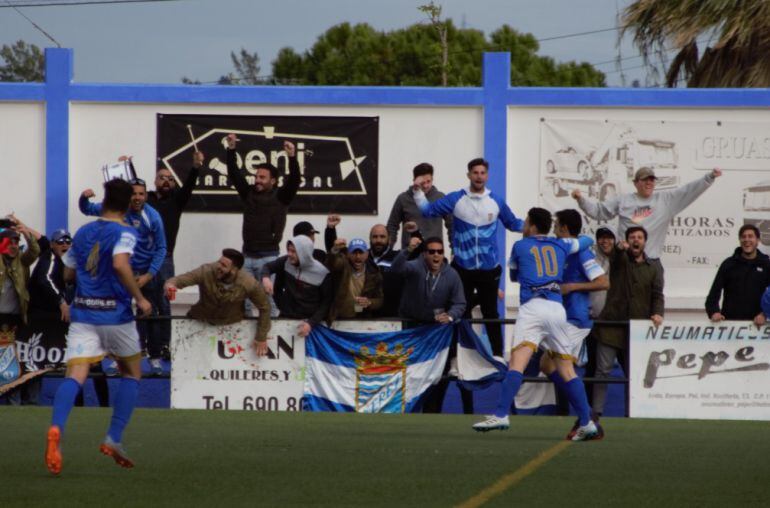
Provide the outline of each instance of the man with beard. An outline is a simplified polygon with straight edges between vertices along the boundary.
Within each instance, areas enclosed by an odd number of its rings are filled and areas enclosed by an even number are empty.
[[[128,182],[133,189],[128,212],[125,216],[125,221],[137,231],[137,242],[130,260],[137,284],[145,298],[152,303],[152,315],[156,317],[163,304],[163,287],[156,278],[160,271],[166,256],[166,239],[161,215],[147,203],[146,184],[144,180],[137,178]],[[163,335],[162,320],[137,320],[136,325],[140,336],[147,349],[152,375],[163,374],[162,355],[164,348],[168,348],[168,336]],[[87,216],[100,216],[102,209],[101,203],[92,203],[88,200],[96,195],[92,189],[86,189],[81,195],[79,202],[80,211]],[[106,371],[108,375],[118,375],[117,363],[113,361]]]
[[[399,303],[401,297],[403,284],[401,276],[392,274],[389,269],[393,261],[400,251],[393,249],[387,228],[382,224],[376,224],[370,229],[368,262],[377,267],[382,275],[384,296],[383,305],[374,313],[374,317],[392,318],[397,316]],[[341,222],[341,216],[332,213],[327,219],[327,226],[325,232],[325,244],[327,251],[331,251],[337,238],[336,228]],[[406,231],[414,238],[423,239],[416,222],[409,222],[404,225]],[[416,258],[420,254],[421,245],[414,252],[409,251],[409,260]]]
[[[273,296],[282,318],[301,319],[297,332],[300,337],[305,337],[310,333],[313,327],[319,325],[327,318],[334,294],[331,274],[325,266],[313,258],[313,243],[306,235],[297,235],[287,242],[287,255],[278,258],[264,265],[261,274],[262,284],[266,293]],[[271,281],[271,276],[275,276],[275,283]]]
[[[417,325],[433,322],[447,324],[460,320],[465,312],[466,301],[460,277],[454,269],[445,262],[443,240],[437,237],[429,238],[424,242],[423,256],[418,259],[408,260],[409,254],[415,252],[422,243],[420,238],[413,237],[406,249],[400,251],[391,265],[390,272],[403,278],[403,294],[400,300],[399,316]],[[431,391],[424,402],[423,409],[424,413],[440,413],[449,383],[448,374],[452,358],[456,357],[456,344],[453,343],[440,381]],[[473,401],[471,393],[459,386],[461,394],[464,413],[469,414],[473,413]]]
[[[379,309],[383,303],[382,275],[374,264],[368,262],[369,253],[366,243],[363,239],[354,239],[347,245],[346,239],[337,239],[326,260],[326,265],[331,272],[335,281],[335,298],[329,313],[328,320],[329,325],[337,318],[345,319],[371,317],[373,312]]]
[[[236,147],[238,139],[235,134],[228,134],[227,139],[227,172],[230,183],[234,186],[244,206],[242,232],[245,261],[244,269],[259,280],[263,265],[278,258],[280,244],[284,230],[289,206],[297,194],[300,184],[300,170],[294,143],[284,141],[283,146],[288,162],[289,173],[285,177],[283,186],[278,187],[279,169],[267,162],[257,164],[254,184],[250,185],[238,166]],[[271,313],[277,316],[277,309],[271,300]]]
[[[462,280],[467,303],[474,301],[474,292],[484,319],[498,319],[498,293],[502,270],[497,243],[498,221],[507,229],[514,232],[522,232],[523,221],[517,218],[502,198],[486,188],[488,177],[489,163],[482,158],[476,158],[467,163],[468,188],[453,192],[431,203],[426,197],[422,189],[424,177],[419,175],[415,180],[413,188],[414,198],[424,217],[439,217],[449,214],[453,214],[453,256],[452,264]],[[487,333],[494,355],[502,355],[503,344],[500,323],[486,324]],[[472,307],[469,303],[465,313],[466,317],[471,318]]]
[[[238,250],[228,248],[223,250],[220,259],[214,263],[205,264],[189,272],[170,278],[165,284],[165,291],[172,299],[177,290],[190,286],[198,286],[199,294],[199,301],[191,307],[187,315],[194,319],[201,320],[213,325],[225,325],[239,322],[245,318],[245,302],[247,298],[260,311],[254,346],[257,356],[264,356],[267,352],[267,334],[271,328],[270,308],[268,299],[263,289],[254,278],[243,270],[244,257]]]
[[[155,190],[148,193],[147,202],[159,212],[163,223],[166,243],[166,256],[156,277],[156,285],[161,288],[168,279],[175,275],[175,269],[173,257],[182,214],[188,203],[195,188],[204,159],[204,154],[197,151],[193,153],[192,166],[185,179],[184,185],[180,188],[173,173],[165,167],[157,170],[155,178]],[[168,345],[170,341],[171,327],[171,320],[162,320],[157,323],[159,338],[164,345],[162,355],[165,359],[169,359]],[[158,302],[158,316],[170,317],[170,304],[165,295],[161,295]]]
[[[605,306],[598,318],[603,321],[626,321],[632,319],[650,319],[656,328],[663,322],[664,306],[664,285],[663,270],[660,264],[646,255],[645,249],[647,238],[647,231],[638,225],[625,230],[626,241],[618,244],[608,257],[610,261],[610,287],[607,293]],[[627,328],[611,327],[605,326],[593,330],[597,341],[596,378],[608,378],[617,358],[626,376],[628,375]],[[607,383],[595,383],[593,390],[593,412],[600,417],[603,413],[606,400]]]
[[[406,249],[410,242],[411,232],[407,227],[411,222],[416,223],[423,236],[444,239],[443,226],[445,226],[451,243],[452,231],[452,215],[448,214],[442,217],[429,218],[423,217],[414,199],[411,186],[407,191],[400,194],[394,203],[387,224],[387,229],[391,246],[395,246],[400,226],[402,230],[401,239],[401,249]],[[422,177],[421,188],[429,203],[446,196],[433,185],[434,167],[428,163],[421,163],[413,168],[413,178]]]

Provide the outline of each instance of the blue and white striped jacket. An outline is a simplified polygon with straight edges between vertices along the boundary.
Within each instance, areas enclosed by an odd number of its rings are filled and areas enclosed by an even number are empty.
[[[427,217],[440,217],[451,213],[454,217],[453,244],[454,261],[462,268],[470,270],[492,270],[501,264],[497,246],[497,226],[498,219],[509,231],[522,232],[524,221],[517,218],[503,200],[488,189],[481,193],[471,193],[466,188],[449,194],[429,204],[422,190],[415,191],[414,198],[423,215]]]

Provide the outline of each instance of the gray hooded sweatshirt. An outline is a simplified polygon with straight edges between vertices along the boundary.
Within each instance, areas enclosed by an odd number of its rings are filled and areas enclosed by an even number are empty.
[[[274,286],[274,299],[282,317],[289,318],[304,319],[314,326],[326,320],[333,297],[333,285],[329,270],[313,257],[313,243],[307,236],[299,235],[289,240],[296,250],[299,262],[298,266],[293,265],[287,256],[282,256],[263,266],[260,276],[262,278],[275,274],[276,278]]]
[[[710,173],[703,177],[675,189],[656,191],[648,198],[643,198],[636,193],[620,195],[602,202],[598,202],[582,196],[578,201],[579,206],[591,219],[607,221],[618,215],[619,219],[618,230],[618,239],[625,239],[625,231],[632,226],[641,226],[649,233],[645,248],[645,254],[652,259],[658,259],[661,255],[670,221],[700,196],[716,180]]]

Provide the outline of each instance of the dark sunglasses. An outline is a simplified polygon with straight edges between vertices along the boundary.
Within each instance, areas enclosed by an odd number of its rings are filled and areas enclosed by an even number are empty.
[[[445,250],[441,249],[426,249],[427,253],[431,255],[439,254],[443,254]]]
[[[70,238],[62,238],[60,239],[55,241],[56,244],[63,245],[68,245],[72,244],[72,239]]]
[[[137,178],[136,178],[129,180],[129,182],[128,183],[132,185],[138,185],[146,187],[146,183],[143,179]]]

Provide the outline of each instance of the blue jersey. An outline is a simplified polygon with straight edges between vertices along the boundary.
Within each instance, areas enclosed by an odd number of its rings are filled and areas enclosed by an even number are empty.
[[[503,199],[486,189],[483,193],[472,193],[467,190],[453,192],[431,203],[427,199],[421,190],[413,196],[424,217],[441,217],[449,214],[453,214],[453,236],[452,240],[454,260],[460,267],[469,270],[479,269],[486,270],[493,269],[500,265],[497,244],[498,220],[506,228],[515,232],[522,232],[523,221],[515,216]]]
[[[579,283],[592,281],[604,274],[603,270],[597,262],[594,253],[589,249],[567,256],[563,277],[563,283]],[[566,312],[568,322],[582,329],[593,327],[593,323],[590,317],[590,300],[589,293],[585,291],[573,291],[566,295],[563,302]]]
[[[71,321],[99,325],[113,325],[131,322],[134,318],[131,306],[132,298],[118,278],[113,266],[113,256],[126,253],[132,256],[136,241],[136,230],[126,224],[105,220],[99,220],[85,225],[78,230],[73,239],[72,247],[63,257],[64,264],[76,271],[76,290],[71,312]]]
[[[136,275],[148,273],[154,276],[158,273],[166,256],[167,250],[163,223],[159,213],[149,205],[145,204],[139,213],[130,208],[124,219],[127,223],[135,228],[137,240],[135,252],[131,259],[131,265]],[[79,207],[82,213],[91,216],[100,216],[102,207],[100,203],[92,203],[82,195],[79,201]]]
[[[538,297],[562,303],[562,298],[560,288],[567,256],[588,248],[594,242],[591,238],[582,236],[578,239],[570,238],[562,239],[537,235],[526,237],[516,242],[513,247],[509,264],[512,282],[517,280],[520,284],[520,306],[533,298]]]

